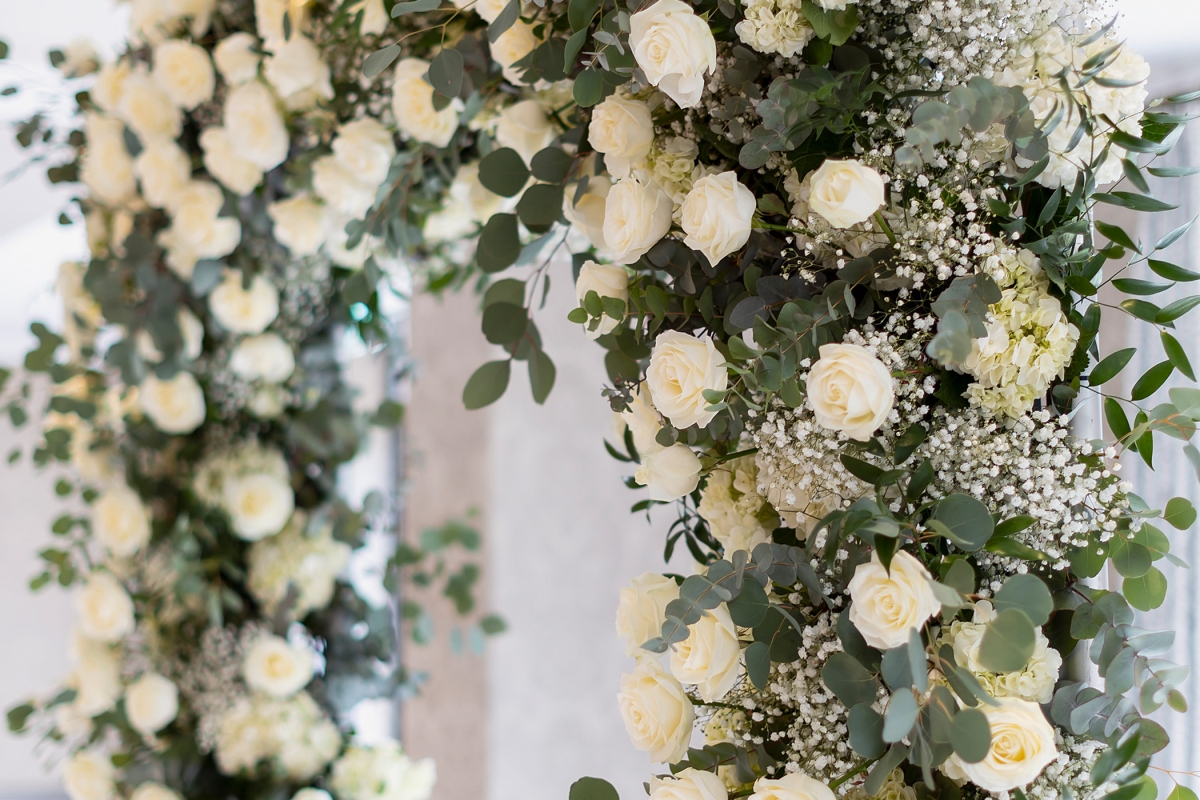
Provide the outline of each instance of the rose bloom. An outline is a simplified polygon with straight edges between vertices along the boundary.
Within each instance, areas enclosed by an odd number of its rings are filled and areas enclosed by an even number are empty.
[[[116,206],[125,204],[137,195],[133,160],[128,153],[124,137],[124,124],[119,120],[106,117],[96,113],[88,113],[85,118],[86,148],[82,158],[81,179],[95,197],[107,205]]]
[[[180,800],[180,796],[169,788],[161,784],[154,782],[142,782],[130,797],[130,800]]]
[[[181,130],[181,117],[179,111],[168,96],[144,69],[137,69],[128,76],[122,87],[117,113],[144,144],[158,138],[177,139]]]
[[[653,572],[646,572],[632,580],[629,586],[620,590],[616,622],[616,633],[626,641],[626,656],[651,655],[641,647],[646,642],[659,636],[665,619],[665,609],[668,604],[679,597],[679,589],[674,580]]]
[[[71,79],[83,77],[95,73],[100,67],[100,57],[91,41],[85,38],[76,38],[62,49],[63,61],[57,66],[65,78]]]
[[[756,201],[752,192],[738,181],[736,173],[730,171],[715,175],[706,176],[697,180],[683,202],[681,210],[681,225],[686,235],[684,242],[688,247],[702,252],[711,264],[715,265],[724,257],[742,248],[748,240],[756,207]]]
[[[453,0],[455,6],[461,9],[470,8],[479,16],[489,23],[494,22],[507,4],[506,0]]]
[[[605,155],[605,166],[610,174],[618,178],[628,177],[632,163],[643,161],[649,155],[654,139],[654,127],[649,107],[645,102],[613,94],[594,107],[588,129],[588,141],[595,150]]]
[[[728,694],[742,674],[741,650],[737,632],[726,605],[723,603],[702,616],[700,620],[690,626],[688,639],[673,646],[669,661],[672,674],[683,683],[696,685],[702,699],[707,702],[719,701]]]
[[[550,145],[558,133],[539,103],[533,100],[525,100],[506,107],[501,111],[496,127],[496,142],[503,147],[509,147],[517,151],[528,165],[538,152]]]
[[[76,599],[76,608],[79,618],[79,630],[85,637],[100,642],[115,643],[134,630],[135,623],[133,602],[123,586],[108,572],[95,572],[90,575],[81,592]]]
[[[654,407],[648,384],[643,380],[633,395],[632,401],[626,410],[616,415],[620,428],[628,427],[638,455],[644,456],[662,449],[662,445],[658,444],[656,437],[662,426],[662,419]],[[618,442],[624,439],[624,430],[618,430]]]
[[[292,488],[287,482],[272,475],[257,473],[231,478],[225,482],[222,503],[230,517],[232,528],[236,535],[246,541],[256,541],[278,533],[282,530],[293,513],[295,500]]]
[[[235,348],[230,358],[229,367],[232,372],[245,380],[262,380],[269,383],[281,383],[286,380],[293,374],[295,367],[295,360],[292,348],[282,337],[273,333],[267,333],[243,339]]]
[[[328,155],[317,159],[312,165],[313,185],[314,192],[339,214],[352,219],[362,218],[373,204],[378,184],[370,184],[359,179],[358,174],[333,155]]]
[[[120,659],[114,648],[105,643],[88,638],[77,624],[71,631],[70,655],[75,664],[71,683],[78,692],[74,704],[80,712],[90,717],[112,709],[122,694],[121,669]]]
[[[212,97],[215,86],[215,75],[210,57],[204,48],[181,40],[168,40],[157,46],[153,52],[154,66],[151,74],[157,85],[162,89],[173,104],[186,110],[191,110]]]
[[[315,254],[323,243],[326,229],[325,216],[326,212],[324,207],[310,195],[301,194],[270,204],[266,211],[274,224],[273,233],[277,241],[287,247],[292,254],[298,256]]]
[[[290,148],[290,137],[275,97],[262,81],[252,80],[236,87],[230,91],[226,99],[224,111],[224,126],[237,155],[265,171],[273,169],[286,159]]]
[[[161,380],[151,373],[145,377],[139,387],[138,400],[142,411],[158,429],[165,433],[179,435],[191,433],[202,424],[206,417],[206,405],[203,391],[192,374],[182,370],[171,379]]]
[[[256,51],[259,42],[251,33],[237,31],[224,39],[213,49],[213,58],[219,71],[230,86],[234,86],[255,79],[257,75],[261,57]]]
[[[238,155],[227,130],[220,126],[212,126],[203,130],[198,140],[204,153],[203,164],[210,175],[235,194],[242,195],[250,194],[262,181],[263,177],[262,170],[251,161]]]
[[[243,288],[243,276],[240,270],[228,270],[221,283],[209,296],[210,310],[217,322],[228,332],[252,335],[262,333],[279,315],[279,298],[278,291],[267,278],[260,274],[253,277],[248,289]]]
[[[749,800],[836,800],[835,793],[824,784],[797,771],[779,779],[759,778],[754,785],[754,791]]]
[[[110,759],[96,752],[86,750],[75,753],[63,766],[63,778],[64,788],[70,800],[110,800],[115,797],[115,771]]]
[[[817,423],[828,429],[842,432],[854,440],[867,441],[882,425],[891,413],[895,399],[892,376],[886,365],[865,348],[851,344],[827,344],[820,347],[818,361],[812,366],[807,379],[808,401],[814,412]]]
[[[728,800],[728,789],[719,775],[710,772],[687,767],[673,776],[651,778],[649,800]]]
[[[614,184],[606,196],[602,229],[605,247],[610,251],[614,262],[620,264],[632,264],[642,257],[670,231],[673,213],[673,204],[670,196],[652,181],[644,183],[630,176]]]
[[[522,84],[523,69],[513,66],[539,46],[540,41],[534,33],[534,26],[522,20],[518,19],[489,46],[492,58],[501,67],[505,79],[515,84]]]
[[[299,790],[292,798],[292,800],[333,800],[332,796],[325,790],[310,787]]]
[[[283,19],[286,13],[290,21],[293,34],[306,31],[309,24],[309,0],[254,0],[254,14],[258,33],[267,49],[274,49],[285,42]]]
[[[693,706],[680,683],[663,669],[657,661],[647,660],[637,666],[633,673],[622,676],[617,699],[624,724],[634,746],[640,750],[647,751],[655,762],[670,763],[678,761],[686,754],[690,740],[695,714]]]
[[[332,100],[334,96],[329,66],[323,62],[319,48],[312,40],[300,35],[293,35],[286,43],[275,49],[274,54],[267,57],[263,66],[263,75],[276,90],[283,101],[286,108],[293,111],[306,110],[315,106],[319,100]]]
[[[659,0],[630,17],[629,41],[636,59],[650,83],[668,95],[680,108],[692,108],[699,104],[705,85],[705,76],[716,70],[716,51],[715,40],[707,22],[697,16],[690,5],[680,0]]]
[[[218,259],[230,254],[241,241],[241,226],[238,218],[218,216],[224,204],[224,196],[217,185],[208,181],[191,181],[181,188],[169,204],[172,217],[171,227],[160,234],[159,241],[169,248],[180,248],[197,258]]]
[[[677,331],[667,331],[657,336],[646,377],[656,409],[681,430],[695,425],[706,426],[717,414],[705,409],[713,403],[703,397],[704,390],[723,391],[728,387],[728,375],[724,360],[709,336],[697,337]]]
[[[424,80],[430,63],[416,58],[404,58],[398,62],[394,75],[392,105],[398,128],[410,138],[442,148],[448,146],[458,127],[459,116],[464,108],[460,98],[452,99],[449,104],[439,111],[433,105],[433,87]]]
[[[190,160],[187,155],[175,142],[168,139],[158,139],[148,144],[137,157],[134,162],[134,172],[141,184],[142,195],[151,206],[162,208],[170,206],[191,179],[192,169]]]
[[[243,665],[243,675],[249,688],[277,698],[289,697],[305,687],[312,679],[314,666],[312,653],[307,649],[293,646],[279,636],[265,635],[256,640],[246,654]]]
[[[670,447],[662,448],[643,455],[635,476],[636,482],[649,488],[651,500],[670,501],[689,495],[698,486],[702,465],[699,459],[689,447],[682,443],[676,443]]]
[[[826,160],[812,177],[809,207],[836,228],[847,228],[870,219],[885,203],[885,187],[881,176],[873,169],[853,160]]]
[[[1025,786],[1037,778],[1046,767],[1058,757],[1054,729],[1046,719],[1039,705],[1030,701],[1014,698],[1001,698],[996,700],[996,705],[983,705],[979,707],[987,719],[991,735],[991,744],[987,756],[980,762],[969,764],[956,755],[951,755],[941,768],[945,775],[955,780],[968,780],[985,791],[999,793]]]
[[[628,273],[622,266],[602,265],[588,259],[581,267],[575,288],[578,301],[581,307],[589,291],[595,291],[600,298],[615,298],[627,303],[629,299],[628,282]],[[606,312],[602,317],[599,325],[595,330],[585,329],[589,339],[596,339],[601,335],[612,332],[622,320],[609,317]]]
[[[874,551],[870,562],[859,564],[847,588],[852,600],[849,613],[850,620],[870,646],[883,651],[906,645],[912,631],[917,630],[931,617],[940,612],[941,605],[929,584],[931,576],[919,560],[906,551],[900,550],[893,555],[889,568],[885,568]]]
[[[573,226],[584,233],[593,246],[598,250],[605,250],[604,227],[606,199],[612,187],[612,183],[607,176],[589,176],[588,183],[583,195],[576,203],[574,192],[564,193],[564,218]]]
[[[376,120],[364,118],[342,125],[332,145],[333,153],[341,165],[355,175],[363,183],[375,187],[386,181],[396,150],[392,133]]]
[[[130,685],[126,692],[125,703],[126,714],[133,728],[145,736],[151,736],[166,727],[176,718],[179,708],[178,688],[173,682],[159,674],[147,673]]]
[[[124,485],[116,484],[105,490],[93,505],[93,533],[101,544],[117,557],[130,557],[149,541],[151,534],[151,515],[136,492]]]

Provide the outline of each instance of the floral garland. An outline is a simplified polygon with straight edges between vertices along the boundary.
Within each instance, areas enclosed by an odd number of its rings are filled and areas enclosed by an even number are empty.
[[[52,163],[51,180],[82,183],[76,203],[87,227],[92,259],[62,266],[58,284],[65,311],[61,335],[35,323],[39,343],[24,365],[53,384],[36,464],[69,463],[76,476],[57,485],[72,508],[53,523],[58,543],[41,554],[45,569],[32,586],[78,587],[72,675],[60,691],[9,711],[10,729],[38,733],[61,746],[66,791],[72,800],[220,798],[425,800],[437,779],[432,760],[412,760],[397,743],[360,744],[347,714],[361,699],[397,697],[420,683],[400,663],[395,605],[387,598],[403,577],[442,589],[463,615],[473,609],[474,563],[450,570],[442,557],[449,548],[477,549],[478,534],[459,523],[423,533],[420,546],[399,543],[375,592],[348,567],[368,538],[396,530],[395,509],[376,491],[355,509],[337,496],[337,471],[359,453],[372,426],[397,426],[404,408],[392,399],[363,414],[338,364],[347,335],[400,358],[402,342],[385,315],[387,276],[368,246],[347,246],[346,223],[364,215],[393,168],[395,133],[376,113],[383,93],[361,78],[362,62],[385,21],[348,4],[135,0],[129,49],[109,64],[81,45],[50,55],[75,92],[83,127],[63,135],[38,116],[19,127],[18,141]],[[429,639],[429,616],[407,597],[401,610],[415,642]],[[491,615],[476,622],[476,633],[497,633],[504,625]]]

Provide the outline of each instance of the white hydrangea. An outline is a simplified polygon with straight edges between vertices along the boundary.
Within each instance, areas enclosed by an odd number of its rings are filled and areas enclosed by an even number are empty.
[[[844,800],[916,800],[917,796],[915,789],[906,784],[902,770],[896,769],[891,772],[878,792],[869,796],[861,786],[856,786],[850,789],[844,796]]]
[[[721,544],[727,557],[737,550],[752,551],[755,546],[769,540],[771,531],[778,525],[778,517],[758,492],[758,469],[753,456],[745,456],[717,466],[709,476],[698,507],[698,512],[708,523],[710,531]]]
[[[332,598],[336,579],[350,561],[351,547],[333,539],[331,525],[320,525],[310,531],[305,515],[298,511],[281,533],[253,544],[248,554],[249,573],[248,588],[270,616],[274,616],[291,589],[296,590],[293,602],[287,612],[292,619],[301,619],[311,612],[325,608]]]
[[[330,787],[339,800],[428,800],[436,782],[436,767],[432,759],[412,760],[397,741],[388,741],[371,747],[352,745],[333,766]]]
[[[735,30],[742,42],[760,53],[775,53],[789,58],[798,55],[815,35],[815,31],[808,22],[802,10],[802,3],[797,0],[747,0],[742,4],[744,19],[736,24]]]
[[[215,759],[221,772],[228,775],[252,774],[259,763],[267,761],[293,781],[306,781],[318,774],[337,756],[342,744],[341,733],[307,692],[301,692],[282,700],[264,696],[242,697],[222,716],[217,726],[215,740]]]
[[[997,615],[989,601],[980,601],[975,604],[973,621],[956,620],[943,630],[937,646],[949,645],[953,648],[956,664],[971,671],[992,697],[1015,697],[1043,704],[1049,703],[1053,698],[1054,689],[1062,663],[1062,656],[1050,646],[1047,638],[1039,628],[1036,632],[1035,649],[1028,662],[1022,670],[1006,673],[990,672],[979,663],[979,651],[986,625]]]

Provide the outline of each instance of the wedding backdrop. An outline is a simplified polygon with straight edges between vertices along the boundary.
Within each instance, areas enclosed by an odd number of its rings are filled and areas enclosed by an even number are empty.
[[[580,776],[591,775],[611,781],[623,799],[643,796],[642,783],[668,771],[630,744],[630,736],[656,760],[677,761],[679,754],[649,741],[664,732],[648,733],[631,722],[630,693],[620,674],[634,672],[632,654],[662,626],[663,607],[656,607],[657,619],[638,619],[640,642],[616,637],[612,622],[621,592],[635,575],[668,571],[684,577],[703,570],[681,539],[668,566],[663,563],[663,541],[675,514],[667,507],[650,509],[652,522],[628,512],[630,505],[648,496],[645,488],[630,492],[621,482],[639,471],[638,483],[650,483],[656,499],[689,493],[688,487],[663,489],[680,481],[680,468],[665,465],[657,472],[613,459],[603,451],[603,438],[625,454],[624,433],[614,429],[607,400],[599,395],[601,386],[612,383],[612,365],[580,329],[579,320],[598,329],[625,313],[588,299],[586,288],[597,291],[596,301],[610,296],[608,279],[599,269],[579,293],[568,277],[573,264],[560,254],[550,260],[548,293],[539,284],[534,299],[506,295],[482,302],[510,306],[528,301],[536,311],[538,345],[518,358],[529,361],[532,389],[525,381],[526,366],[515,364],[507,393],[483,411],[463,410],[462,390],[480,363],[506,356],[479,333],[480,302],[471,285],[433,297],[417,292],[410,305],[402,300],[385,313],[400,335],[402,350],[379,355],[348,337],[338,355],[348,383],[359,391],[358,410],[371,411],[387,396],[405,402],[407,411],[401,436],[378,430],[362,455],[339,473],[339,496],[358,509],[372,488],[397,503],[404,518],[403,536],[418,537],[423,530],[455,530],[459,522],[482,533],[483,548],[478,589],[483,607],[500,615],[508,625],[504,634],[481,645],[438,593],[402,583],[398,595],[422,600],[440,637],[428,646],[400,645],[406,667],[426,677],[417,695],[402,702],[372,700],[344,718],[344,725],[355,724],[363,744],[375,744],[398,732],[410,755],[435,759],[439,778],[433,798],[568,798],[568,789]],[[0,546],[4,555],[0,585],[7,603],[0,625],[19,657],[0,671],[9,687],[3,698],[10,707],[30,697],[51,698],[55,679],[69,673],[68,643],[76,612],[70,596],[50,589],[31,597],[27,581],[42,569],[31,554],[54,543],[47,530],[61,511],[54,489],[60,473],[37,473],[26,463],[11,468],[0,488],[11,509]],[[0,242],[0,258],[15,290],[7,299],[12,311],[4,316],[0,348],[16,368],[31,343],[28,322],[44,319],[56,331],[67,323],[50,291],[60,261],[87,257],[81,224],[64,231],[54,220],[72,192],[47,189],[37,167],[0,192],[6,235]],[[128,23],[129,6],[112,8],[98,2],[46,4],[45,9],[24,7],[0,34],[14,48],[5,65],[5,79],[42,81],[37,99],[45,103],[45,88],[61,85],[40,51],[65,45],[80,34],[96,38],[104,62],[119,53]],[[1191,59],[1200,12],[1189,3],[1126,3],[1119,9],[1127,14],[1112,37],[1127,41],[1128,50],[1144,56],[1152,69],[1148,85],[1150,98],[1200,90],[1200,76]],[[415,214],[433,214],[425,235],[447,241],[415,263],[418,286],[437,281],[447,267],[471,262],[470,250],[457,249],[457,239],[468,235],[495,212],[506,217],[514,206],[444,185],[425,197],[415,190],[407,199]],[[502,32],[494,38],[493,58],[506,57],[503,81],[518,88],[489,113],[509,122],[508,130],[486,127],[496,119],[471,128],[473,134],[485,129],[497,145],[514,150],[544,184],[551,185],[558,167],[530,161],[548,142],[535,116],[520,116],[529,110],[512,65],[521,61],[518,45],[504,42]],[[1178,634],[1172,647],[1160,656],[1183,666],[1198,663],[1196,610],[1200,592],[1188,570],[1155,560],[1172,586],[1165,603],[1151,611],[1137,613],[1136,625],[1151,631],[1172,630]],[[1125,455],[1122,475],[1153,510],[1165,508],[1172,497],[1200,499],[1193,467],[1177,442],[1160,435],[1155,438],[1154,472],[1147,469],[1137,454]],[[1200,213],[1200,191],[1195,180],[1149,178],[1149,194],[1179,208],[1152,216],[1102,205],[1097,214],[1102,223],[1118,225],[1136,241],[1155,243]],[[0,742],[0,798],[61,797],[58,779],[42,776],[45,763],[61,770],[63,754],[48,746],[6,735]],[[1129,396],[1138,378],[1163,360],[1160,331],[1108,312],[1098,338],[1100,357],[1128,348],[1138,348],[1123,371],[1104,386],[1105,394]],[[689,704],[718,710],[729,689],[720,683],[732,677],[741,682],[739,698],[751,692],[761,666],[752,667],[748,650],[742,667],[718,676],[713,668],[690,671],[674,663],[651,669],[644,654],[639,656],[639,673],[651,672],[656,686],[666,686],[675,676],[691,687]],[[1170,734],[1171,744],[1153,760],[1156,766],[1186,772],[1200,768],[1200,734],[1192,716],[1163,710],[1148,714]],[[438,115],[449,107],[466,114],[456,100],[430,93],[432,117],[398,115],[399,142],[435,141]],[[650,788],[661,798],[720,800],[728,790],[695,773],[680,773],[680,781],[653,782]],[[369,595],[381,552],[385,561],[390,547],[385,538],[374,541],[346,577]],[[1200,139],[1194,126],[1156,167],[1180,167],[1200,164]],[[1171,554],[1194,566],[1200,561],[1193,530],[1178,530],[1158,523],[1170,535]],[[1181,268],[1200,271],[1200,247],[1194,233],[1175,243],[1166,257]],[[692,740],[694,748],[742,735],[731,713],[709,725]],[[756,797],[815,800],[826,796],[813,787],[785,784],[774,787],[760,781]],[[916,748],[906,786],[892,779],[881,796],[917,798],[911,786],[923,778]],[[1199,353],[1200,334],[1189,316],[1177,321],[1175,335],[1189,354]],[[6,431],[5,453],[15,444],[30,452],[41,433],[27,425],[22,430]],[[731,767],[722,767],[718,774],[740,797],[750,794],[751,782]],[[1147,408],[1174,400],[1167,388],[1192,385],[1178,374],[1144,401]],[[1102,412],[1084,407],[1076,421],[1077,432],[1092,424],[1083,436],[1104,436],[1097,421]],[[609,800],[601,783],[580,783],[570,800]],[[398,13],[391,29],[384,28],[377,45],[380,49],[403,37],[407,18]],[[423,45],[384,66],[388,74],[402,75],[404,58],[420,55],[427,59],[438,52]],[[470,45],[458,47],[466,53],[466,70],[458,72],[464,87],[481,75]],[[1092,580],[1091,586],[1120,588],[1124,574],[1111,566]],[[549,98],[554,109],[571,105],[571,90],[559,94],[539,84],[539,103]],[[535,210],[517,206],[514,217],[535,234],[543,224]],[[567,200],[585,198],[608,179],[592,174],[592,189],[568,183]],[[801,768],[827,782],[846,770],[807,762]],[[1186,285],[1146,298],[1160,307],[1187,296]],[[494,26],[506,12],[507,4],[480,5],[476,12]],[[688,99],[662,81],[658,84],[667,107],[683,106]],[[572,246],[587,248],[586,232],[597,238],[582,210],[578,210],[580,232]],[[702,770],[725,752],[697,753],[688,757],[692,767]],[[280,18],[290,30],[284,39],[309,32],[292,12]],[[16,167],[25,155],[5,142],[0,147],[7,167]],[[753,540],[722,539],[726,560],[737,547],[753,551]],[[50,396],[45,380],[35,383],[31,413]],[[1190,679],[1180,684],[1179,690],[1194,709],[1200,696]],[[438,93],[456,80],[433,70],[428,75]],[[1128,297],[1104,287],[1098,300],[1116,306]],[[362,795],[342,794],[333,786],[337,799],[354,796],[420,797],[362,789]],[[39,106],[19,96],[12,102],[25,102],[10,118],[25,118]],[[852,713],[849,738],[855,753],[872,752],[856,735]],[[1162,279],[1144,266],[1121,277],[1155,281]],[[762,772],[768,762],[749,748],[747,768]],[[553,361],[549,390],[538,354],[542,348]],[[491,341],[509,341],[496,332],[496,314],[490,324],[485,313],[484,329]],[[951,758],[961,758],[971,781],[984,781],[969,768],[975,755],[971,751]],[[717,263],[724,254],[689,241],[688,245]],[[506,24],[537,39],[548,35],[509,19]],[[968,714],[961,714],[964,738],[979,739]],[[600,29],[585,53],[603,43],[602,36],[629,33],[618,25],[609,35]],[[482,396],[466,397],[472,405],[482,405],[497,393],[489,385]],[[971,595],[965,585],[944,573],[938,576],[947,585]],[[1055,782],[1044,780],[1029,797],[1063,796],[1045,793]],[[384,241],[378,257],[404,259],[399,252],[383,253],[397,243]],[[1015,695],[1045,701],[1041,687],[1031,693],[1026,687]],[[657,446],[643,439],[636,445],[644,459]],[[610,174],[616,175],[618,157],[611,153],[605,161]],[[1180,105],[1155,110],[1185,114],[1194,106]],[[949,608],[962,601],[939,595],[935,601]],[[1165,797],[1173,782],[1151,769],[1160,780]],[[492,237],[493,252],[505,251],[507,243]],[[954,622],[965,627],[988,619],[976,609],[975,622]],[[797,586],[791,601],[808,594],[808,586]],[[862,689],[832,689],[839,699]],[[1086,772],[1097,754],[1090,749],[1084,757]],[[472,35],[482,41],[492,38],[475,26]],[[462,567],[457,554],[449,559],[449,570]],[[530,5],[521,14],[532,19],[540,13]],[[743,608],[734,621],[749,628]],[[1034,750],[1046,743],[1025,741],[1021,746]],[[265,82],[282,95],[284,91],[278,80]],[[614,699],[620,687],[625,696],[620,709]],[[1030,617],[1039,609],[1016,603]],[[402,294],[408,294],[404,277],[396,279]],[[894,684],[884,664],[883,678],[892,689]],[[685,425],[673,418],[672,436]],[[330,781],[315,778],[316,785],[331,789]],[[788,580],[778,573],[771,575],[779,586]],[[718,397],[705,395],[701,405],[717,402]],[[777,495],[770,501],[781,508],[787,504]],[[448,183],[458,162],[454,161],[444,179]],[[965,702],[959,686],[951,681],[952,690]],[[611,66],[622,63],[611,48]],[[936,670],[942,666],[935,655],[929,665]],[[300,786],[290,778],[284,785],[296,790]],[[278,796],[284,800],[292,795],[280,787]],[[1073,679],[1088,670],[1076,665]],[[562,39],[578,27],[573,20]],[[746,347],[755,347],[754,337],[746,337]],[[1122,89],[1119,79],[1113,79],[1112,90]],[[1115,720],[1132,708],[1111,713]],[[642,430],[631,422],[635,440]],[[1080,773],[1060,770],[1056,774],[1076,776]],[[731,482],[734,497],[743,489]],[[372,43],[360,55],[376,52]],[[443,189],[452,200],[438,200]],[[448,212],[438,218],[439,202]],[[773,47],[763,38],[756,47]],[[426,13],[427,3],[411,13]],[[1070,750],[1071,760],[1085,750]],[[124,796],[138,787],[126,784]],[[846,737],[845,729],[828,739]],[[331,206],[339,200],[322,195]],[[327,132],[318,148],[329,144]],[[470,101],[466,87],[460,100]],[[822,675],[819,665],[809,677]],[[1003,692],[983,679],[988,689]],[[438,176],[427,179],[436,188]],[[1104,271],[1118,268],[1112,261]]]

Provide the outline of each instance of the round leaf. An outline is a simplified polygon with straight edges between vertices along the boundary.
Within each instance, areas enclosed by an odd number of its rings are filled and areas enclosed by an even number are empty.
[[[846,707],[853,707],[860,704],[869,705],[875,701],[878,684],[875,678],[853,657],[845,653],[834,653],[826,662],[822,670],[821,677],[825,684]]]
[[[499,360],[486,363],[475,371],[468,381],[463,392],[463,402],[467,409],[472,410],[482,408],[496,401],[506,390],[509,381],[511,365],[509,360]]]
[[[619,800],[619,795],[615,788],[608,782],[602,779],[591,777],[579,778],[569,789],[569,800]]]
[[[561,183],[566,177],[573,163],[573,158],[561,148],[552,146],[544,149],[535,154],[531,161],[531,169],[534,176],[539,180],[551,183]]]
[[[458,50],[451,48],[445,48],[431,61],[428,74],[430,83],[437,92],[447,98],[457,98],[462,90],[463,78],[464,58]]]
[[[755,580],[749,579],[744,581],[741,592],[728,603],[728,609],[734,623],[739,626],[753,628],[762,622],[767,612],[769,601],[764,588]]]
[[[970,552],[977,551],[985,546],[993,534],[995,523],[985,505],[970,495],[962,494],[951,494],[939,502],[932,518],[945,527],[946,531],[940,531],[961,548]]]
[[[860,756],[867,759],[873,759],[882,755],[886,748],[882,735],[884,722],[883,717],[867,704],[861,704],[853,707],[850,711],[848,722],[850,746]]]
[[[522,222],[530,229],[547,228],[559,220],[562,214],[563,198],[563,186],[554,184],[536,184],[529,187],[522,196],[517,206],[517,212]]]
[[[1165,599],[1167,588],[1167,582],[1165,576],[1157,568],[1151,567],[1143,576],[1135,578],[1126,578],[1123,583],[1122,591],[1129,604],[1141,611],[1149,611],[1161,606]]]
[[[1033,652],[1036,641],[1034,626],[1026,614],[1015,608],[1009,608],[999,612],[987,625],[979,648],[979,661],[987,669],[994,672],[1004,673],[1022,670],[1026,665]]]
[[[516,216],[512,214],[495,214],[486,223],[481,233],[476,252],[476,262],[480,269],[488,273],[499,272],[515,263],[520,254],[521,248]]]
[[[601,73],[594,68],[589,67],[576,78],[573,89],[573,94],[576,104],[583,108],[587,108],[595,105],[603,99],[604,85]]]
[[[500,148],[490,153],[481,160],[479,168],[479,179],[483,186],[496,194],[506,197],[516,196],[528,181],[530,173],[520,155],[513,148]]]
[[[1054,605],[1050,591],[1042,580],[1031,574],[1019,574],[1008,578],[994,597],[994,604],[997,611],[1012,608],[1022,611],[1036,627],[1043,625],[1048,621]]]
[[[1175,497],[1168,501],[1164,514],[1164,520],[1177,529],[1183,531],[1191,527],[1197,519],[1197,512],[1189,500],[1182,497]]]
[[[493,344],[504,345],[517,341],[523,336],[528,326],[528,319],[526,309],[522,306],[504,302],[500,302],[488,306],[484,311],[482,317],[482,329],[488,341]]]
[[[954,717],[953,726],[953,742],[954,752],[966,763],[976,763],[982,761],[989,754],[991,739],[990,728],[985,714],[981,710],[968,708],[959,711]]]

